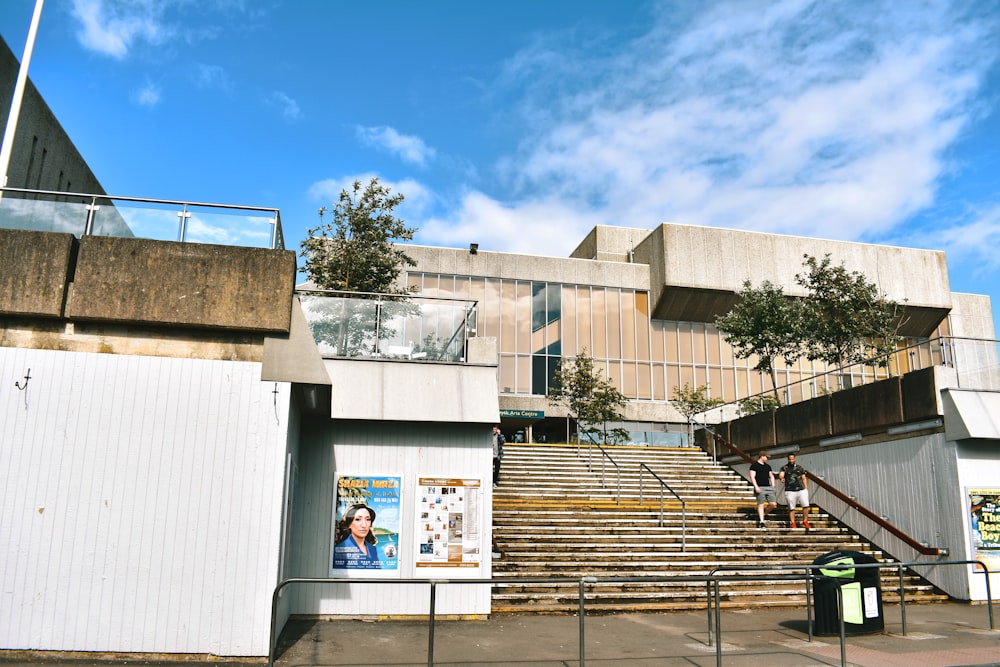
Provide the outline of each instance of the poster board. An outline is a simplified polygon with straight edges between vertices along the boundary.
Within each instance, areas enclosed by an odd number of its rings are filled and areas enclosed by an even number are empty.
[[[330,577],[379,577],[394,578],[399,576],[400,514],[401,503],[402,479],[396,476],[359,475],[339,474],[336,479],[331,536]]]
[[[971,548],[972,559],[983,562],[991,573],[1000,572],[1000,487],[971,487],[967,489],[971,520],[970,518],[972,550]],[[983,572],[978,564],[973,567],[976,572]]]
[[[482,482],[478,479],[419,477],[416,491],[415,560],[416,568],[449,568],[454,569],[479,568],[483,561],[483,554],[485,550],[482,526]]]

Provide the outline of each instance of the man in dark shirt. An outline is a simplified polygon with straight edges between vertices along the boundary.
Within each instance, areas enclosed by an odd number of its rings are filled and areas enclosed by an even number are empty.
[[[756,495],[758,519],[757,527],[762,528],[766,527],[765,515],[777,508],[773,469],[767,464],[768,454],[764,450],[758,453],[757,461],[750,466],[749,476]]]
[[[796,454],[789,454],[787,464],[780,469],[779,478],[784,484],[785,494],[789,511],[789,528],[796,528],[795,511],[797,506],[802,506],[802,525],[808,531],[811,527],[808,520],[809,510],[808,484],[805,469],[796,463]]]

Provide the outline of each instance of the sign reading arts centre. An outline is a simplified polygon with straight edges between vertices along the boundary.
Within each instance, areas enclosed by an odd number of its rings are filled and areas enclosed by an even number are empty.
[[[499,413],[501,418],[532,419],[540,419],[544,418],[544,411],[530,410],[506,409],[500,409]]]

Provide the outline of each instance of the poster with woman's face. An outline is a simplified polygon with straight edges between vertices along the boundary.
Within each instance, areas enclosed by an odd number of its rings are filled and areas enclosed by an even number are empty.
[[[333,516],[331,576],[352,576],[363,577],[396,576],[399,570],[399,541],[401,477],[354,475],[337,475]]]

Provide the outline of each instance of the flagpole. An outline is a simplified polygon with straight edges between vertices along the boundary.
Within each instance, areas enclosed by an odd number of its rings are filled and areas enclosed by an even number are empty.
[[[8,177],[8,172],[11,156],[14,136],[21,109],[24,91],[27,80],[27,76],[44,0],[36,0],[32,19],[11,102],[9,114],[0,150],[0,168],[2,175],[1,185],[6,188]]]

